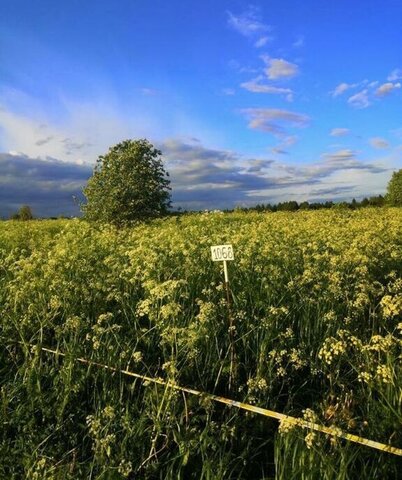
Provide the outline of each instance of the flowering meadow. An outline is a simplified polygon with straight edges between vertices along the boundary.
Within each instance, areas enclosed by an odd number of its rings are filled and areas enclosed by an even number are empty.
[[[397,479],[400,457],[214,402],[206,396],[194,396],[76,361],[79,357],[299,417],[400,448],[402,445],[402,208],[369,208],[355,211],[338,209],[289,213],[205,213],[182,215],[122,229],[89,224],[79,219],[0,223],[0,479],[277,479],[282,480]],[[228,264],[231,294],[228,302],[224,289],[222,264],[211,260],[210,245],[232,243],[235,259]],[[65,356],[44,352],[41,346],[64,352]]]

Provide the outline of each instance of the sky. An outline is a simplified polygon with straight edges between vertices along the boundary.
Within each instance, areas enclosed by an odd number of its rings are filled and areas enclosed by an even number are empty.
[[[28,203],[37,216],[78,215],[77,201],[99,155],[106,154],[110,146],[126,139],[146,138],[161,150],[165,168],[171,174],[173,207],[187,209],[218,209],[286,201],[340,201],[385,193],[392,172],[402,167],[402,3],[398,0],[377,0],[324,2],[320,0],[275,0],[255,2],[212,0],[195,1],[163,0],[63,0],[0,0],[0,216],[6,216]]]

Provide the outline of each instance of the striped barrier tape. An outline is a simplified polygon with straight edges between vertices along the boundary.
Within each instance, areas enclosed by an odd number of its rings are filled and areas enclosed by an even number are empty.
[[[299,418],[263,408],[230,399],[216,395],[203,392],[187,387],[183,387],[171,382],[165,381],[161,379],[150,377],[126,370],[121,370],[111,366],[82,358],[76,358],[75,360],[80,363],[98,367],[107,370],[132,377],[152,383],[166,386],[172,389],[198,396],[233,407],[259,414],[267,417],[274,418],[282,422],[324,433],[331,436],[340,438],[385,452],[400,456],[402,456],[402,449],[368,439],[352,434],[344,432],[340,429],[335,427],[328,427]],[[59,351],[43,347],[40,347],[42,351],[65,357],[67,355]],[[39,347],[36,345],[30,345],[33,347]]]

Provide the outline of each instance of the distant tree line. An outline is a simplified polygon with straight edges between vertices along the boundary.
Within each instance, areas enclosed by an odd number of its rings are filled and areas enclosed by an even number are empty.
[[[386,203],[385,196],[379,195],[362,199],[360,202],[354,199],[350,202],[342,201],[344,202],[335,203],[331,201],[321,202],[311,202],[306,201],[298,203],[297,201],[291,201],[281,202],[277,204],[258,204],[252,207],[245,208],[241,208],[241,210],[250,211],[255,211],[259,212],[268,211],[274,212],[281,211],[313,210],[335,208],[343,208],[356,209],[370,206],[375,207],[383,207]]]

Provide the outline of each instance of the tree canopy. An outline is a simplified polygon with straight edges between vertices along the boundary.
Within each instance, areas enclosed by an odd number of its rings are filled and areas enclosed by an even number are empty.
[[[402,206],[402,169],[398,170],[400,171],[395,171],[392,176],[388,184],[387,191],[387,201],[390,205],[395,206]]]
[[[25,221],[34,219],[33,214],[31,208],[27,205],[23,205],[19,210],[19,211],[11,216],[11,219],[16,220],[20,220]]]
[[[166,214],[170,206],[170,182],[164,169],[161,157],[162,153],[157,149],[146,139],[126,140],[111,147],[108,153],[98,158],[93,174],[83,191],[88,201],[82,208],[86,219],[92,221],[99,221],[122,225],[135,220],[141,220]]]

